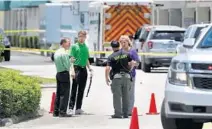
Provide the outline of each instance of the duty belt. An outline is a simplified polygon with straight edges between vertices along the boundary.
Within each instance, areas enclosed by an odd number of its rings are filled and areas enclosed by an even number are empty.
[[[122,77],[131,78],[129,73],[123,72],[119,72],[121,73],[116,73],[114,76],[114,78],[121,78]]]

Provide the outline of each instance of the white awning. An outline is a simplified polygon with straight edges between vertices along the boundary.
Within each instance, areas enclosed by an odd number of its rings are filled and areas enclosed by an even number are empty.
[[[73,30],[62,30],[61,28],[60,32],[65,33],[77,33],[77,31]]]

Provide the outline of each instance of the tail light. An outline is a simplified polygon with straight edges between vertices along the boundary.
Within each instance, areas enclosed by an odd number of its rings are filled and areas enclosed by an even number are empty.
[[[148,48],[151,49],[153,48],[153,42],[149,41],[148,44]]]

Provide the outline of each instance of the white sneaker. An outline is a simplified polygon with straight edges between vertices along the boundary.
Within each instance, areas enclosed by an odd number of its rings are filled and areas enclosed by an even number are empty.
[[[80,115],[80,114],[84,114],[85,112],[81,109],[77,109],[75,112],[75,114]]]
[[[68,109],[67,112],[67,114],[72,116],[73,114],[73,110],[72,109]]]

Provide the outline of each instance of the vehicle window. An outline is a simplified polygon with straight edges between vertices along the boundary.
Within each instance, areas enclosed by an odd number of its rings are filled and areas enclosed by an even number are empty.
[[[198,27],[196,30],[194,35],[193,38],[197,38],[199,35],[201,31],[204,27]]]
[[[139,39],[139,37],[142,31],[142,28],[140,28],[136,31],[134,39]]]
[[[210,28],[203,38],[201,42],[199,47],[204,48],[208,48],[212,47],[212,28]]]
[[[189,35],[192,29],[192,27],[189,27],[184,34],[184,39],[190,38],[189,37]]]
[[[168,39],[178,41],[183,41],[184,33],[184,31],[155,31],[152,35],[150,39]]]
[[[147,30],[146,29],[141,37],[142,40],[143,38],[145,42],[148,36],[149,32],[148,30]]]

